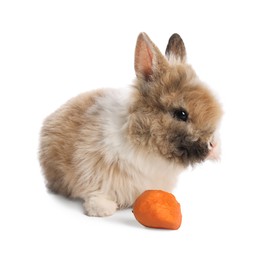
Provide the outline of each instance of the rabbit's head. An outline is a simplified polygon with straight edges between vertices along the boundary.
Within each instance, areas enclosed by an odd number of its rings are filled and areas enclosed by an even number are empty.
[[[214,158],[218,157],[217,147],[218,143],[216,136],[217,128],[222,115],[221,106],[207,87],[199,79],[191,66],[186,63],[186,52],[184,44],[180,36],[177,34],[172,35],[168,43],[166,51],[166,56],[163,56],[155,45],[145,33],[141,33],[138,37],[135,54],[135,69],[137,77],[134,85],[135,90],[129,112],[128,135],[133,144],[142,149],[159,154],[165,158],[179,163],[185,166],[204,161],[207,157]]]

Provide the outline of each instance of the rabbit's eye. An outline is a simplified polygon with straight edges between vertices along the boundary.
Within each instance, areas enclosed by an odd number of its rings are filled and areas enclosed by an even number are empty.
[[[180,108],[179,109],[175,109],[173,112],[173,117],[174,117],[179,120],[186,122],[188,119],[188,115],[187,111],[183,110],[185,109]]]

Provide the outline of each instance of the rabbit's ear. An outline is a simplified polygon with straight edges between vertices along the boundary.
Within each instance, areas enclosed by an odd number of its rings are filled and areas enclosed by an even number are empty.
[[[147,81],[152,80],[159,74],[157,73],[164,71],[168,65],[165,58],[164,57],[160,52],[159,50],[146,34],[147,33],[140,33],[138,37],[136,46],[135,55],[135,71],[138,78],[141,78]]]
[[[167,45],[165,54],[167,58],[170,63],[174,63],[176,59],[177,60],[181,62],[185,62],[186,60],[186,51],[184,43],[180,35],[175,33],[170,38]]]

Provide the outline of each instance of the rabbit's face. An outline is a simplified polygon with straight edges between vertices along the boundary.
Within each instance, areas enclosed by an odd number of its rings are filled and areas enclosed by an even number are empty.
[[[145,147],[150,151],[159,153],[167,159],[176,161],[186,166],[187,165],[203,161],[209,156],[214,158],[214,148],[216,145],[215,135],[222,113],[221,108],[219,104],[212,94],[198,78],[192,68],[183,61],[184,57],[176,57],[172,56],[172,64],[165,58],[155,64],[158,66],[157,70],[153,67],[151,68],[151,74],[142,76],[138,73],[138,79],[135,86],[137,90],[130,110],[129,131],[129,135],[133,143]],[[152,57],[159,54],[154,44]]]

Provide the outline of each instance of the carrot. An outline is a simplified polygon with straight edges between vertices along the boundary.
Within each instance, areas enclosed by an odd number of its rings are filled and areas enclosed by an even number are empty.
[[[180,226],[182,221],[182,217],[180,205],[173,194],[160,190],[147,190],[140,195],[136,200],[133,206],[133,211],[134,215],[138,222],[147,227],[153,228],[157,228],[177,230]]]

